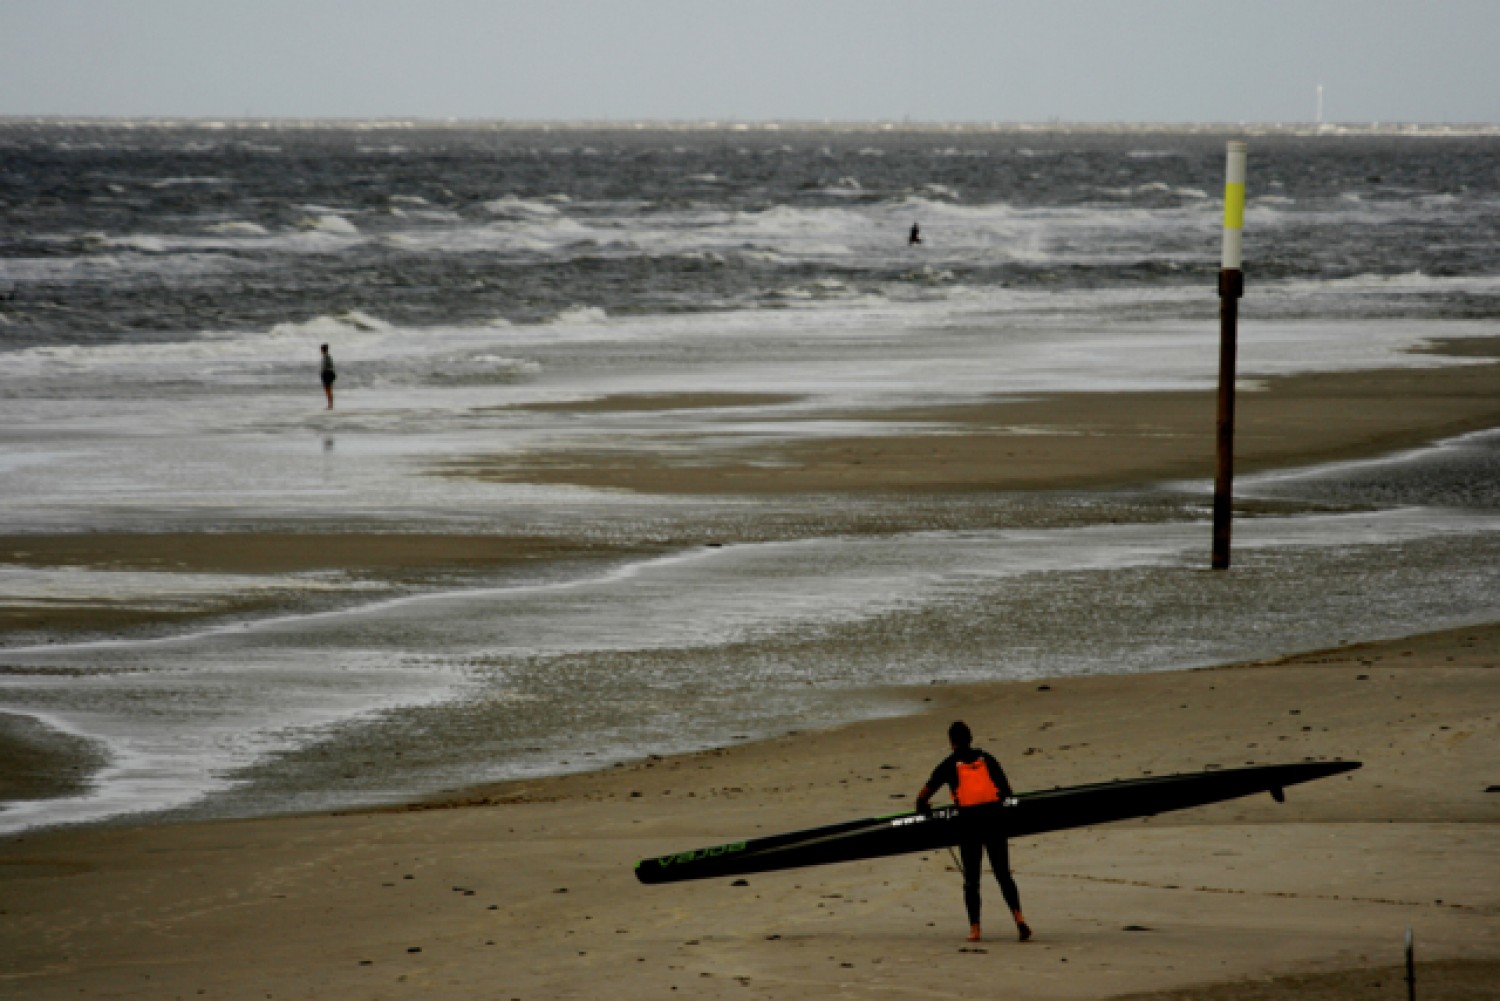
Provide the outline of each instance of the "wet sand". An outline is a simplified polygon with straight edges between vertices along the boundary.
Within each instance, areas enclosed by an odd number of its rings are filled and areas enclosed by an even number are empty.
[[[1426,998],[1486,997],[1500,979],[1500,824],[1500,682],[1500,625],[1476,627],[1202,672],[922,689],[930,712],[595,773],[471,790],[412,808],[334,815],[40,832],[0,841],[0,997],[623,997],[962,997],[1095,998],[1192,988],[1193,998],[1365,997],[1398,995],[1403,931],[1415,928]],[[477,458],[463,473],[688,493],[943,492],[1146,482],[1165,476],[1209,476],[1212,404],[1202,393],[1018,401],[874,418],[929,422],[937,432],[757,446],[689,468],[652,462],[649,447],[620,463],[580,454],[513,460]],[[1036,940],[1014,943],[991,884],[987,942],[966,946],[957,874],[945,853],[667,887],[639,887],[630,871],[635,858],[905,807],[943,751],[945,723],[961,714],[1022,790],[1210,767],[1327,758],[1362,759],[1363,770],[1289,791],[1284,806],[1264,797],[1178,815],[1016,842],[1012,856]],[[1370,455],[1500,423],[1500,365],[1282,380],[1241,399],[1242,469]],[[601,551],[573,540],[472,539],[438,536],[178,536],[22,536],[0,540],[0,560],[33,565],[192,569],[256,574],[330,568],[394,575]],[[0,728],[1,788],[22,796],[63,790],[80,751],[20,725]],[[47,629],[98,628],[103,605],[44,620]],[[614,404],[661,407],[683,402],[655,399]]]
[[[589,540],[465,535],[311,531],[300,533],[272,531],[211,533],[162,532],[156,533],[91,532],[54,535],[0,535],[0,563],[35,568],[67,568],[200,574],[269,575],[335,571],[352,579],[381,579],[410,582],[433,578],[456,579],[468,574],[489,573],[531,561],[608,559],[659,551],[661,546],[601,543]],[[43,601],[10,601],[0,606],[0,638],[21,633],[109,632],[151,626],[186,625],[209,616],[267,614],[287,607],[266,596],[246,597],[228,593],[198,609],[170,609],[154,603],[105,598]]]
[[[1211,481],[1214,467],[1214,397],[1207,393],[1063,394],[935,409],[819,416],[867,424],[869,434],[806,440],[789,424],[784,438],[737,443],[718,434],[675,442],[669,453],[652,440],[618,440],[608,453],[560,451],[473,457],[441,465],[438,474],[672,495],[734,495],[789,498],[839,494],[942,498],[996,491],[1085,489],[1143,485],[1173,479]],[[0,536],[0,564],[199,573],[268,574],[326,571],[398,580],[491,571],[531,560],[596,559],[664,551],[671,541],[605,541],[579,537],[523,537],[310,530],[296,532],[146,533],[97,532]],[[1244,473],[1380,455],[1500,424],[1500,363],[1477,363],[1460,367],[1288,377],[1238,395],[1236,472]],[[18,632],[92,632],[186,623],[195,613],[104,600],[0,604],[0,639]],[[734,393],[615,397],[554,406],[583,414],[637,410],[712,410],[789,402],[789,398]],[[1445,341],[1432,350],[1479,359],[1500,354],[1500,339]],[[903,519],[902,507],[881,512],[880,531],[926,530],[932,524]],[[199,615],[265,612],[264,604],[229,598]],[[729,543],[741,540],[718,524],[712,541]],[[945,528],[965,528],[956,512],[947,513]],[[866,531],[852,523],[832,531]]]
[[[475,457],[445,465],[446,472],[499,481],[563,484],[676,495],[958,492],[1132,486],[1174,479],[1212,479],[1215,461],[1216,393],[1180,393],[1075,393],[938,408],[821,414],[819,418],[866,423],[867,433],[810,438],[794,436],[768,442],[763,428],[738,443],[716,436],[711,450],[674,437],[669,450],[652,441],[612,443],[609,451],[564,451]],[[1237,392],[1235,456],[1237,474],[1384,454],[1500,424],[1500,365],[1491,363],[1439,369],[1383,370],[1275,378]],[[610,409],[663,409],[711,406],[712,398],[694,397],[581,402],[578,414]],[[1465,340],[1435,345],[1434,352],[1480,358],[1500,353],[1500,340]]]

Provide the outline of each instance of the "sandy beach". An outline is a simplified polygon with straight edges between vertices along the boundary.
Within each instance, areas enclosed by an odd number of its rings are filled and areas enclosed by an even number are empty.
[[[1494,831],[1500,816],[1493,749],[1500,734],[1500,628],[1487,626],[1216,670],[1134,677],[933,689],[931,713],[561,779],[508,785],[404,810],[224,823],[55,832],[11,839],[0,848],[6,884],[0,983],[7,997],[661,998],[973,997],[1084,998],[1139,996],[1351,998],[1399,997],[1404,929],[1416,933],[1422,998],[1490,998],[1500,973],[1500,863]],[[1012,860],[1036,939],[1016,944],[990,885],[987,941],[966,945],[958,875],[944,853],[727,880],[643,888],[631,875],[635,858],[906,806],[943,749],[943,725],[953,715],[966,717],[1023,789],[1203,767],[1341,757],[1365,762],[1357,773],[1290,790],[1285,805],[1263,797],[1172,816],[1015,842]]]
[[[1500,623],[1194,671],[928,688],[900,694],[926,707],[921,713],[559,778],[473,789],[394,809],[238,821],[61,829],[0,841],[0,997],[553,998],[1187,997],[1224,999],[1402,997],[1402,937],[1415,930],[1420,998],[1493,998],[1500,979],[1500,779]],[[1128,485],[1175,477],[1207,477],[1213,402],[1204,393],[1044,398],[870,419],[931,422],[933,434],[890,434],[699,455],[692,466],[561,452],[505,462],[482,456],[444,466],[444,473],[671,493],[958,493],[1002,489]],[[1011,856],[1036,939],[1017,944],[990,883],[985,942],[966,945],[958,874],[946,853],[681,885],[640,887],[631,873],[636,858],[904,808],[946,750],[942,732],[953,717],[964,717],[1022,790],[1237,765],[1332,759],[1362,760],[1359,772],[1290,790],[1285,805],[1264,797],[1159,818],[1016,841]],[[1381,454],[1500,423],[1500,365],[1280,379],[1240,398],[1244,468],[1261,470]],[[187,567],[250,573],[333,566],[395,576],[523,559],[583,558],[620,552],[581,540],[392,536],[260,536],[31,536],[0,539],[0,559],[35,566]],[[2,730],[3,790],[13,797],[57,793],[84,764],[77,749],[15,725]],[[88,606],[9,612],[4,628],[100,631],[120,609]],[[634,399],[604,406],[675,406],[685,401]]]

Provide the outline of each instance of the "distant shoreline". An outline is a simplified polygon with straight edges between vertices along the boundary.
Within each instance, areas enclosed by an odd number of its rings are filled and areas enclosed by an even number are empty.
[[[232,116],[177,117],[173,116],[109,117],[58,114],[0,116],[0,127],[48,125],[86,127],[124,126],[167,129],[184,128],[264,130],[345,129],[364,131],[463,130],[593,132],[642,132],[812,133],[827,132],[894,134],[1180,134],[1214,136],[1224,134],[1254,136],[1407,137],[1420,138],[1465,137],[1500,138],[1500,123],[1470,122],[1438,123],[1376,122],[1313,123],[1309,122],[1036,122],[871,120],[867,121],[663,119],[624,120],[467,119],[408,117],[348,118]]]

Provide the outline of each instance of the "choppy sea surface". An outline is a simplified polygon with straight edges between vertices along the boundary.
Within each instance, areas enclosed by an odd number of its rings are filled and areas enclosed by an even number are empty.
[[[850,408],[943,403],[1054,391],[1211,387],[1216,380],[1218,243],[1226,132],[1157,129],[603,128],[457,125],[0,121],[0,532],[442,531],[651,542],[654,556],[414,581],[325,572],[246,575],[0,567],[0,602],[205,611],[197,624],[83,637],[28,633],[0,648],[0,710],[93,746],[99,766],[78,795],[3,805],[0,832],[64,823],[239,815],[389,801],[470,783],[562,771],[911,709],[899,688],[936,682],[1174,669],[1494,618],[1500,606],[1500,435],[1481,434],[1382,460],[1240,481],[1262,513],[1237,525],[1235,570],[1206,572],[1205,481],[1127,492],[940,498],[670,499],[439,476],[446,459],[555,449],[674,448],[705,435],[726,443],[847,433]],[[1413,349],[1447,338],[1500,336],[1500,134],[1294,132],[1252,129],[1240,376],[1470,363]],[[524,405],[683,392],[735,394],[739,405],[690,410],[582,411]],[[316,369],[321,342],[338,362],[338,409],[325,411]],[[206,614],[265,595],[266,613]]]

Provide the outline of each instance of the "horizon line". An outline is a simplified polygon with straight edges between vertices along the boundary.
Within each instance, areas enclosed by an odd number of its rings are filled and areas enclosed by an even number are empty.
[[[1058,118],[1042,120],[913,119],[908,117],[864,119],[807,118],[536,118],[403,115],[358,116],[322,115],[106,115],[57,113],[53,114],[0,114],[0,125],[37,124],[183,126],[218,127],[365,127],[401,129],[426,128],[567,129],[609,131],[685,130],[718,130],[742,132],[811,131],[826,129],[896,131],[1042,131],[1070,129],[1095,130],[1231,131],[1244,130],[1339,133],[1344,132],[1446,132],[1463,131],[1500,132],[1500,122],[1328,121],[1181,121],[1070,120]]]

